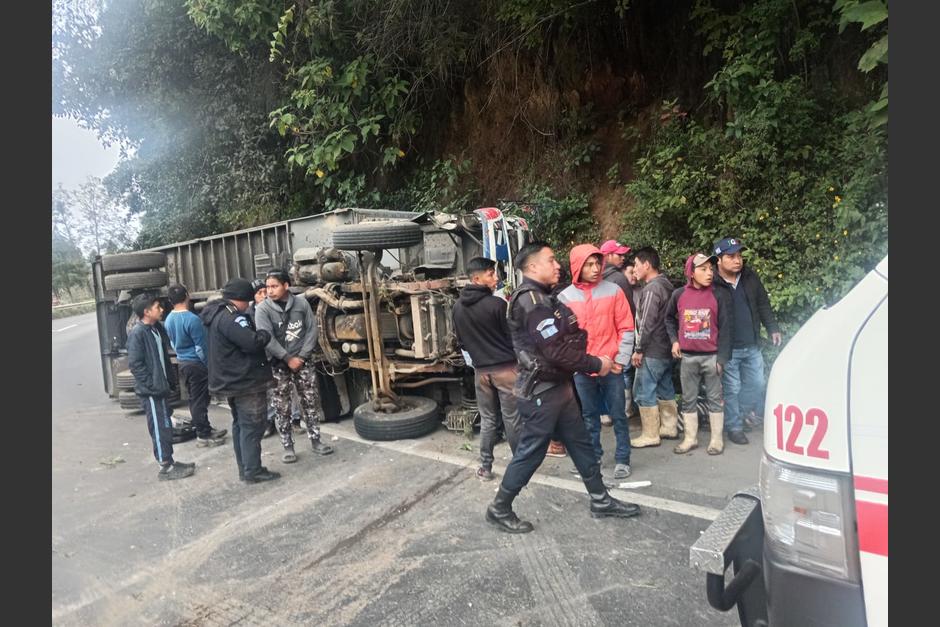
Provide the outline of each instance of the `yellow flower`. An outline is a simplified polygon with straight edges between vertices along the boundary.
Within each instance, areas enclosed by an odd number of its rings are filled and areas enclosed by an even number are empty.
[[[315,172],[315,173],[318,178],[322,178],[325,176],[325,172],[321,169],[317,169]]]
[[[783,273],[778,273],[777,277],[782,279],[783,277]]]
[[[839,256],[837,255],[835,255],[833,256],[834,260],[838,261],[839,260]]]
[[[847,230],[843,230],[843,235],[846,236],[848,235],[848,231]]]
[[[406,153],[400,149],[399,148],[397,155],[398,153],[398,157],[401,158],[405,157],[405,155]]]
[[[816,239],[820,239],[820,235],[821,237],[820,233],[817,233],[816,235]]]
[[[834,198],[836,204],[840,203],[842,199],[840,196],[836,195]]]
[[[828,189],[829,192],[833,192],[834,191],[834,187],[831,187],[831,185]]]

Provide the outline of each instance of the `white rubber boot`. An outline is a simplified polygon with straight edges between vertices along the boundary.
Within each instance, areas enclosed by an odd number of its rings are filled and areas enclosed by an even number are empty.
[[[717,455],[723,453],[723,430],[724,416],[723,412],[713,413],[709,412],[709,421],[711,433],[711,438],[707,450],[708,454],[713,455]]]
[[[661,418],[661,425],[659,429],[659,436],[664,439],[678,439],[678,408],[675,400],[667,400],[669,401],[658,400],[658,406]]]
[[[636,448],[659,446],[661,442],[659,434],[660,422],[659,406],[643,407],[639,407],[642,427],[642,434],[639,438],[631,439],[631,447]]]
[[[674,448],[674,453],[679,454],[684,454],[698,447],[697,437],[698,427],[698,418],[697,413],[683,413],[682,417],[685,425],[684,438],[682,442]]]

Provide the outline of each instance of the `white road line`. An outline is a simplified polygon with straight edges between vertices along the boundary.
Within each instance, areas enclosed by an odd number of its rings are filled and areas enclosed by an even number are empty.
[[[380,442],[366,440],[338,425],[329,423],[325,424],[321,423],[321,431],[326,434],[365,444],[454,465],[475,468],[478,460],[474,458],[468,459],[444,453],[421,450],[416,447],[422,442],[415,440]],[[630,490],[611,489],[610,493],[615,497],[655,509],[712,521],[718,517],[721,510],[644,494]],[[529,482],[562,489],[584,494],[584,484],[579,481],[544,475],[536,473]],[[494,463],[493,471],[504,472],[505,466]]]
[[[52,332],[59,332],[73,328],[78,326],[78,324],[73,324],[57,329],[52,329]]]

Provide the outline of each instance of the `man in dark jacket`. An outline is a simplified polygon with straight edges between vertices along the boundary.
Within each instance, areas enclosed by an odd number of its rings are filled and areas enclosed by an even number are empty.
[[[256,483],[280,478],[280,474],[269,470],[261,465],[261,440],[265,427],[267,396],[266,392],[272,381],[271,370],[263,349],[271,337],[268,332],[256,330],[253,322],[246,312],[254,294],[250,281],[235,277],[223,287],[221,300],[208,303],[199,316],[208,329],[209,375],[209,390],[214,394],[227,397],[233,418],[232,436],[240,479],[248,483]]]
[[[626,518],[640,514],[639,506],[617,500],[608,493],[574,393],[572,378],[574,372],[597,373],[604,377],[610,372],[613,362],[607,355],[595,356],[587,353],[587,335],[578,325],[576,317],[568,307],[550,295],[551,287],[558,283],[560,267],[550,247],[543,243],[529,243],[520,250],[515,260],[516,268],[523,272],[524,280],[513,293],[509,307],[509,326],[519,369],[515,390],[523,423],[517,449],[505,473],[495,499],[486,510],[486,520],[508,533],[527,533],[533,530],[532,523],[520,520],[512,510],[512,502],[530,479],[544,459],[551,438],[555,433],[566,446],[590,496],[591,517],[611,517]]]
[[[516,451],[519,428],[517,403],[512,391],[516,381],[516,361],[506,315],[507,305],[505,300],[492,294],[498,282],[495,272],[495,261],[476,256],[467,263],[467,271],[472,284],[463,289],[453,311],[454,326],[459,344],[470,356],[474,372],[477,403],[481,419],[480,448],[481,464],[476,473],[481,480],[488,481],[494,478],[492,471],[493,452],[500,415],[511,450]]]
[[[284,449],[282,460],[286,463],[296,462],[290,414],[292,395],[294,388],[300,398],[303,417],[313,452],[322,455],[333,453],[333,448],[321,441],[319,423],[323,413],[313,355],[317,343],[318,327],[311,308],[303,294],[295,296],[289,291],[290,277],[286,272],[275,270],[268,273],[266,278],[267,298],[258,305],[255,316],[257,327],[271,334],[271,338],[266,347],[266,353],[272,365],[275,386],[272,399],[277,415],[277,425],[280,432]]]
[[[645,247],[636,251],[634,265],[637,279],[644,283],[637,296],[636,335],[632,363],[636,371],[634,392],[640,413],[643,435],[630,441],[633,448],[659,446],[661,438],[678,439],[678,410],[673,382],[673,361],[671,345],[665,326],[666,310],[674,288],[671,282],[660,271],[660,260],[657,251],[651,247]]]
[[[697,447],[698,415],[696,406],[701,387],[704,391],[708,408],[711,437],[707,452],[713,455],[723,452],[721,371],[730,358],[733,321],[733,306],[728,289],[713,285],[715,257],[696,252],[686,260],[685,271],[688,283],[674,291],[670,299],[666,317],[666,327],[672,346],[672,356],[680,360],[680,379],[682,387],[682,407],[685,429],[683,442],[674,448],[674,453],[683,454]]]
[[[622,289],[630,306],[631,315],[635,314],[634,287],[627,279],[623,272],[624,266],[631,248],[614,240],[607,240],[599,248],[604,257],[605,263],[601,278],[615,284]]]
[[[173,455],[171,412],[166,401],[167,396],[177,385],[177,378],[169,356],[170,342],[161,322],[163,311],[159,297],[152,294],[140,294],[132,300],[131,307],[140,322],[128,333],[127,346],[129,368],[135,379],[134,391],[140,397],[142,406],[146,414],[148,428],[153,444],[154,455],[160,467],[158,480],[172,480],[188,477],[194,473],[195,464],[175,461]]]
[[[746,249],[738,238],[726,237],[716,242],[713,251],[718,257],[718,275],[715,279],[716,284],[729,289],[733,297],[735,318],[731,357],[722,375],[724,398],[725,427],[731,441],[737,444],[747,444],[748,440],[744,432],[743,409],[756,409],[761,412],[764,387],[764,368],[763,357],[759,348],[760,324],[764,325],[774,345],[780,346],[782,337],[765,289],[756,273],[749,268],[744,266],[741,251]]]

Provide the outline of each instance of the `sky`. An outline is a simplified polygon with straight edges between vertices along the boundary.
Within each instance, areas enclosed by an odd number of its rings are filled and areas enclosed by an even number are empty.
[[[119,149],[116,145],[106,149],[98,140],[94,132],[81,128],[72,118],[62,118],[52,117],[52,190],[61,182],[66,189],[76,189],[90,176],[103,178],[113,170],[119,159]]]

